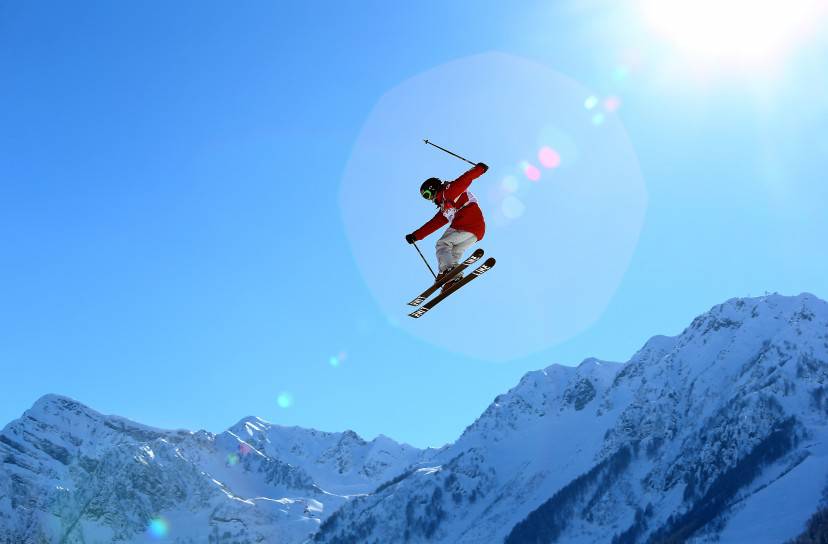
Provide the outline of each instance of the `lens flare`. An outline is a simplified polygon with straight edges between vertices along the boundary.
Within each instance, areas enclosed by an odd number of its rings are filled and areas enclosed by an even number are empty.
[[[587,110],[591,110],[596,107],[599,101],[597,97],[593,95],[594,96],[590,96],[584,101],[584,106]]]
[[[602,113],[597,113],[592,116],[592,122],[595,126],[600,125],[604,123],[605,117]]]
[[[504,199],[501,208],[504,216],[509,219],[516,219],[523,215],[525,210],[525,206],[521,200],[514,196],[510,195]]]
[[[626,80],[630,71],[628,66],[622,64],[615,67],[613,71],[613,78],[617,81],[622,81]]]
[[[277,403],[280,407],[285,409],[289,408],[293,405],[294,401],[293,397],[290,393],[286,392],[281,392],[277,398]]]
[[[238,454],[235,453],[231,453],[227,455],[227,460],[226,462],[227,466],[233,467],[234,466],[238,464],[240,459]]]
[[[516,193],[519,187],[518,180],[515,176],[508,175],[502,180],[501,185],[504,191],[508,193]]]
[[[574,137],[568,130],[552,125],[546,125],[541,130],[537,142],[538,147],[548,147],[556,152],[562,159],[561,167],[565,167],[570,168],[576,166],[579,160],[580,153]]]
[[[253,448],[249,445],[247,443],[241,442],[238,447],[240,456],[245,456],[252,452]]]
[[[619,98],[615,96],[610,96],[604,99],[603,104],[605,111],[612,113],[618,110],[621,104],[621,102]]]
[[[150,520],[147,528],[147,532],[149,536],[156,539],[160,539],[166,537],[169,533],[169,524],[167,520],[161,517],[157,517]]]
[[[330,366],[335,367],[339,367],[344,362],[347,357],[347,353],[343,350],[336,355],[331,356],[328,361]]]
[[[354,262],[380,312],[371,335],[392,327],[432,345],[483,361],[509,361],[545,350],[587,330],[604,314],[630,264],[642,227],[648,198],[636,154],[621,117],[614,115],[599,128],[590,123],[594,113],[605,113],[601,100],[611,93],[630,100],[612,76],[612,68],[621,63],[630,67],[630,80],[638,76],[636,64],[624,57],[624,48],[602,51],[607,62],[600,88],[592,89],[537,62],[499,53],[476,55],[431,67],[386,90],[366,116],[349,155],[338,192],[341,217]],[[390,272],[414,286],[425,281],[428,273],[414,249],[387,236],[377,236],[376,223],[388,225],[398,232],[408,232],[429,216],[428,204],[413,212],[411,192],[419,179],[412,179],[410,165],[425,160],[446,161],[446,170],[422,174],[450,176],[461,165],[422,146],[411,145],[410,133],[441,135],[439,143],[454,151],[453,142],[465,142],[472,154],[480,148],[487,163],[504,166],[502,171],[471,185],[491,223],[491,236],[508,235],[511,243],[498,245],[497,256],[516,274],[495,273],[464,300],[463,308],[455,307],[430,315],[427,322],[406,318],[401,310],[399,285],[388,281]],[[478,334],[474,342],[456,342],[457,311],[471,314]],[[390,205],[378,207],[364,196],[365,180],[381,169],[390,182],[377,184],[378,195]],[[553,171],[540,164],[537,154],[544,145],[559,152],[562,164]],[[514,275],[542,275],[547,282],[522,282],[519,295],[512,290]],[[555,252],[536,251],[538,233],[554,237]],[[541,170],[538,184],[526,178],[520,160],[527,160]],[[504,134],[496,146],[487,146],[485,134]],[[316,362],[324,368],[333,352],[328,346]],[[507,192],[512,182],[502,183],[507,174],[518,178],[517,191]],[[498,308],[498,320],[480,318],[494,305]],[[502,342],[503,323],[509,323],[510,342]],[[352,366],[350,361],[329,372],[338,374]],[[585,99],[596,96],[592,109],[585,109]],[[277,392],[293,385],[277,382]],[[475,89],[474,100],[468,100],[469,87]],[[496,230],[502,224],[510,233]]]
[[[561,163],[561,159],[560,155],[556,150],[544,145],[539,151],[538,158],[542,166],[551,169],[559,167]]]
[[[529,180],[535,182],[539,181],[541,174],[540,170],[535,166],[529,163],[523,163],[522,168],[525,175]]]

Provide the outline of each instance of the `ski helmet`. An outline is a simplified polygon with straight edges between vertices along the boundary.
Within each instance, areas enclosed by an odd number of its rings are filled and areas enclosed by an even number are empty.
[[[442,187],[442,182],[440,179],[432,177],[423,182],[420,188],[420,194],[426,199],[432,201]]]

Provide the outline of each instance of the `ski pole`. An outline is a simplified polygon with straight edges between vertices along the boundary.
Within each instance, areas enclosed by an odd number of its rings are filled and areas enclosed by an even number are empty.
[[[425,139],[424,142],[429,145],[431,145],[447,153],[456,157],[473,165],[477,165],[474,163],[465,158],[454,153]]]
[[[423,255],[416,243],[417,242],[412,242],[412,243],[417,251],[418,252],[428,268],[436,280],[436,275],[426,259]]]

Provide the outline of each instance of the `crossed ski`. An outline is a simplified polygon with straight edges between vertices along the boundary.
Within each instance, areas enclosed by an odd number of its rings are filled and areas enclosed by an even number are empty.
[[[492,268],[495,264],[496,260],[490,257],[468,275],[457,281],[447,289],[429,301],[419,308],[408,314],[411,318],[418,318],[432,309],[443,300],[455,292]],[[455,276],[461,271],[471,264],[478,260],[483,254],[483,249],[478,249],[475,253],[452,270],[445,280]],[[438,289],[444,282],[442,282],[431,287],[409,304],[413,305],[418,304],[425,298]]]
[[[424,300],[430,296],[449,280],[453,278],[459,273],[482,257],[484,253],[484,249],[478,249],[473,252],[473,254],[453,268],[446,276],[442,278],[440,282],[436,282],[413,300],[407,303],[412,306],[419,306]]]

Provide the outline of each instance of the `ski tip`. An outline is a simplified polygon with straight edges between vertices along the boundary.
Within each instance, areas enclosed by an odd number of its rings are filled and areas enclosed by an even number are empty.
[[[415,318],[415,319],[420,317],[429,311],[429,308],[420,308],[408,314],[410,317]]]

